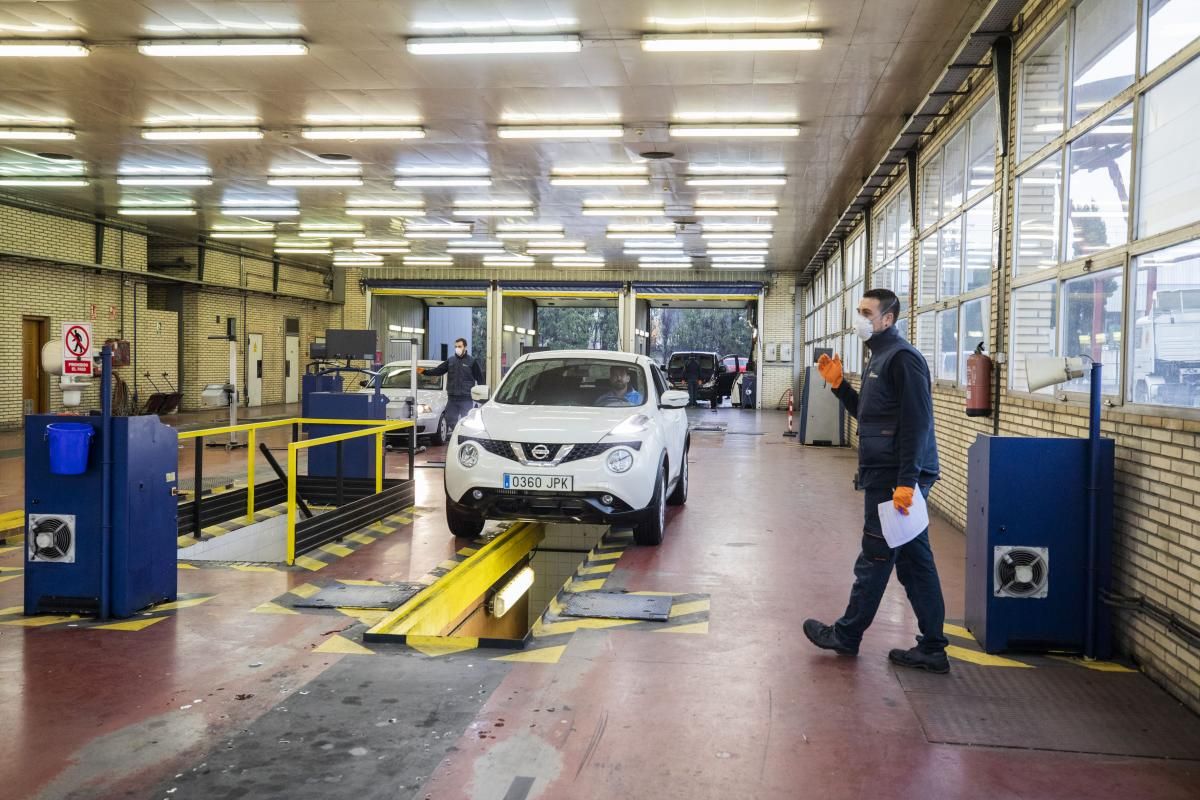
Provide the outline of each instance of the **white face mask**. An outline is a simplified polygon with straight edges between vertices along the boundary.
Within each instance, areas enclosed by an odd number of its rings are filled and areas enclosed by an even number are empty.
[[[872,321],[860,315],[855,318],[854,326],[855,331],[861,340],[865,342],[869,340],[875,333]]]
[[[463,356],[465,352],[464,348],[459,347],[455,347],[455,352],[457,356],[461,357]]]

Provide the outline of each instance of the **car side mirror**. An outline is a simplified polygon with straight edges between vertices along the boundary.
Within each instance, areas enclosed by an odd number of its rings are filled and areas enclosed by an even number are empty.
[[[690,397],[687,392],[678,390],[668,390],[661,395],[659,407],[663,409],[682,409],[687,407],[690,401]]]
[[[471,399],[477,402],[486,402],[489,398],[489,387],[486,385],[476,385],[471,388]]]

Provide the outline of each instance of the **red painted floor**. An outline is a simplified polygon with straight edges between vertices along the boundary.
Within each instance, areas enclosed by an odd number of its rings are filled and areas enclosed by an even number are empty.
[[[798,447],[781,437],[783,415],[727,410],[698,420],[719,419],[752,434],[694,434],[690,503],[671,515],[665,543],[659,548],[630,548],[620,560],[610,583],[630,589],[710,594],[712,606],[706,635],[611,630],[577,632],[558,664],[513,664],[438,767],[416,791],[378,783],[378,797],[457,798],[973,798],[1106,798],[1164,800],[1200,797],[1200,763],[930,744],[885,656],[889,648],[910,645],[916,626],[900,586],[894,582],[856,660],[812,649],[799,629],[806,615],[831,620],[843,610],[861,526],[861,495],[852,491],[853,452]],[[368,657],[312,653],[338,625],[329,616],[262,614],[253,610],[312,575],[205,569],[180,571],[180,592],[215,595],[209,600],[139,632],[0,626],[0,794],[6,797],[160,797],[149,791],[199,763],[330,670]],[[320,578],[415,579],[454,553],[441,517],[441,472],[418,469],[418,506],[434,510],[403,531],[364,547],[321,571]],[[963,535],[936,520],[932,535],[951,619],[962,615]],[[20,577],[0,583],[0,609],[21,604]],[[11,492],[14,464],[0,460],[0,493]],[[403,687],[408,658],[392,657],[396,685]],[[21,551],[0,553],[0,568],[20,567]],[[359,769],[379,769],[366,759]]]

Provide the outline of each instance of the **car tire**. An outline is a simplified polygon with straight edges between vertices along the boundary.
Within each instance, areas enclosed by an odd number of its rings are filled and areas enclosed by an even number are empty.
[[[444,414],[439,417],[438,422],[434,431],[430,437],[430,442],[435,446],[441,446],[447,443],[450,436],[445,416]]]
[[[665,488],[667,480],[665,465],[660,472],[650,504],[646,508],[642,520],[633,527],[634,543],[643,546],[656,546],[662,543],[665,524]]]
[[[483,529],[485,521],[482,516],[469,510],[458,509],[447,494],[446,501],[446,516],[447,524],[451,532],[456,538],[465,539],[474,539],[478,537]]]
[[[685,445],[680,470],[679,478],[674,489],[667,500],[668,504],[674,506],[681,506],[686,503],[688,492],[689,473],[688,454],[690,445]]]

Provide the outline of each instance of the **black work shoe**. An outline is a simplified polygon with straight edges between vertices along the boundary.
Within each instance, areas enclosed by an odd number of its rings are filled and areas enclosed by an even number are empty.
[[[807,619],[803,624],[803,630],[807,638],[817,647],[835,651],[838,655],[856,656],[858,652],[857,647],[848,646],[841,642],[832,626],[826,625],[815,619]]]
[[[894,649],[889,652],[889,661],[896,665],[929,671],[938,674],[947,674],[951,669],[945,652],[927,653],[914,648],[908,650]]]

